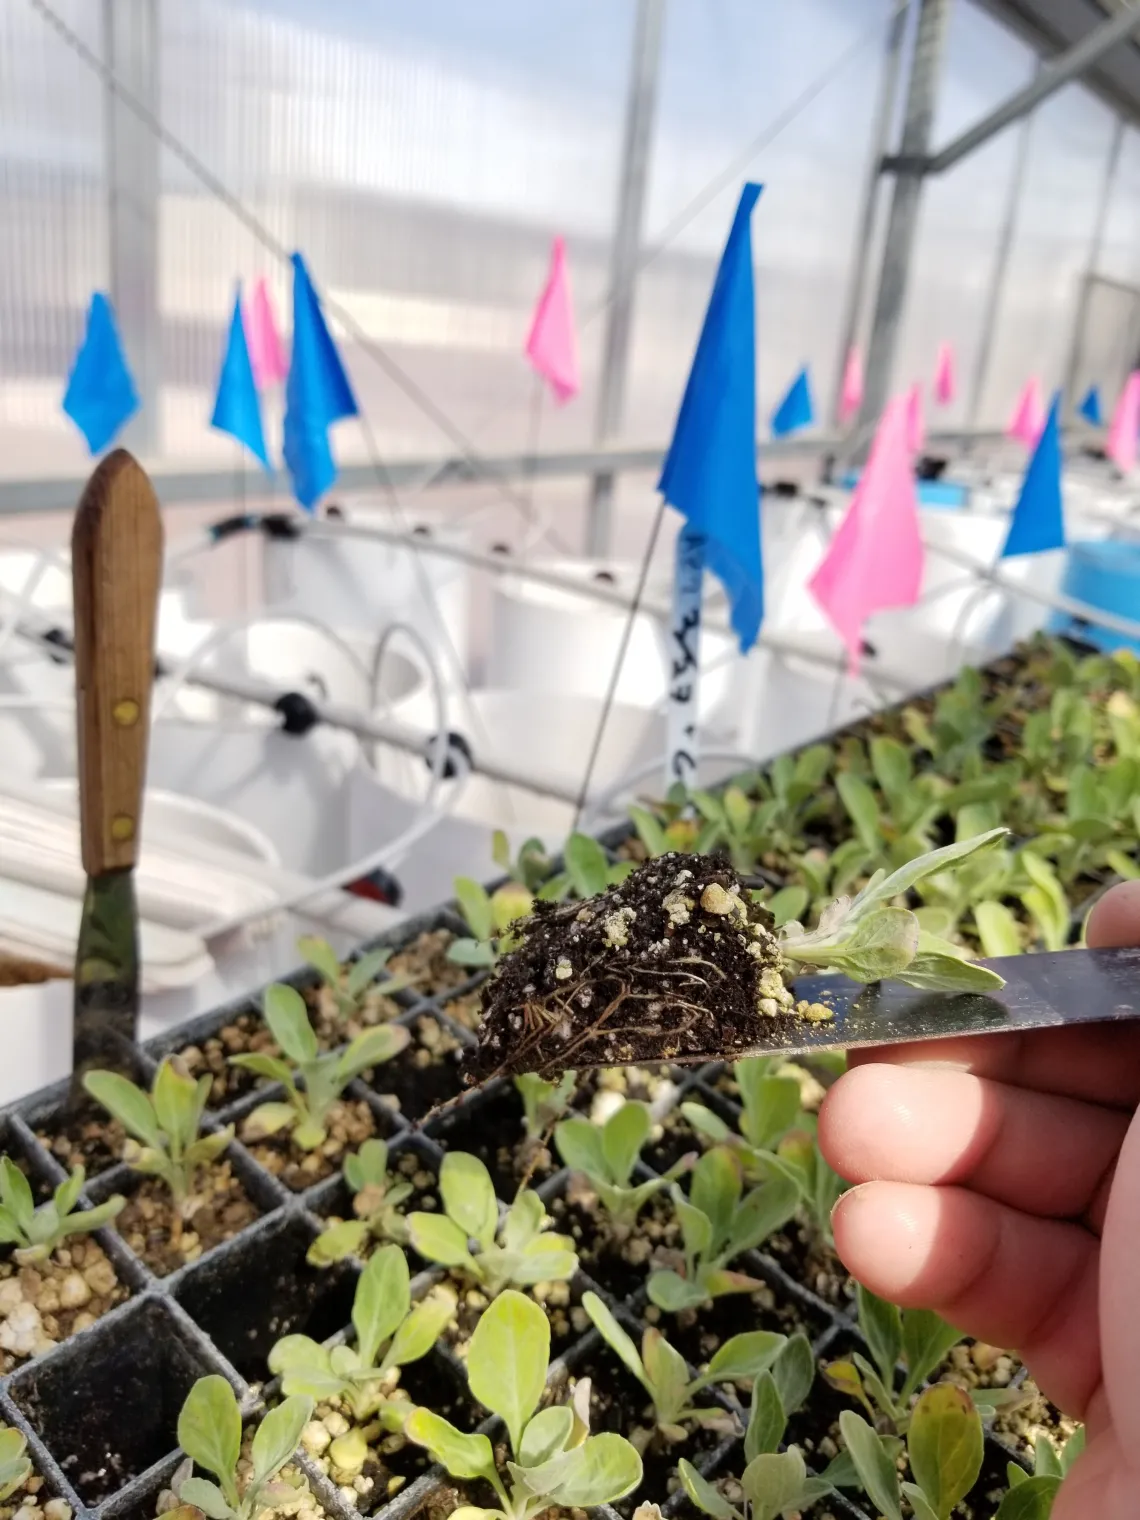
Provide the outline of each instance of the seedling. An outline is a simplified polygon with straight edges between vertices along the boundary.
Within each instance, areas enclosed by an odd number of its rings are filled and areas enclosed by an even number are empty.
[[[340,1345],[328,1349],[303,1334],[289,1334],[276,1342],[269,1354],[269,1370],[282,1377],[282,1390],[288,1395],[309,1395],[316,1399],[341,1398],[359,1426],[378,1414],[383,1430],[399,1431],[413,1406],[395,1390],[401,1368],[427,1355],[455,1313],[455,1295],[439,1289],[412,1307],[408,1263],[399,1245],[384,1246],[370,1258],[357,1283],[352,1312],[356,1346]]]
[[[707,1106],[692,1101],[681,1104],[681,1112],[694,1129],[715,1143],[726,1144],[738,1149],[747,1167],[756,1169],[755,1153],[770,1151],[794,1126],[800,1111],[801,1099],[800,1084],[794,1077],[776,1075],[780,1063],[776,1058],[757,1057],[736,1061],[732,1067],[742,1105],[738,1134]]]
[[[687,1495],[697,1508],[717,1520],[776,1520],[808,1510],[815,1501],[833,1493],[832,1485],[823,1478],[808,1475],[803,1457],[798,1447],[792,1446],[782,1453],[767,1453],[758,1455],[748,1462],[738,1481],[745,1497],[743,1511],[732,1504],[685,1459],[678,1464],[678,1473]]]
[[[745,1250],[754,1248],[793,1217],[797,1202],[797,1187],[785,1177],[775,1177],[744,1195],[739,1164],[729,1149],[720,1145],[706,1152],[695,1165],[688,1200],[675,1183],[671,1189],[675,1213],[682,1234],[685,1263],[683,1274],[668,1269],[650,1273],[647,1290],[652,1303],[669,1313],[697,1307],[710,1299],[730,1293],[751,1291],[762,1286],[758,1280],[728,1269],[728,1263]]]
[[[115,1194],[97,1207],[74,1213],[85,1181],[85,1169],[78,1164],[66,1180],[55,1188],[52,1199],[37,1207],[28,1180],[12,1160],[5,1156],[0,1158],[0,1245],[14,1245],[14,1259],[22,1265],[47,1259],[67,1236],[90,1232],[108,1223],[124,1207],[126,1199]]]
[[[925,990],[988,991],[1003,985],[996,973],[965,959],[965,950],[933,934],[910,908],[894,904],[924,878],[943,873],[1004,837],[1006,830],[998,829],[914,859],[891,874],[877,870],[855,899],[841,898],[825,910],[815,931],[791,921],[776,933],[766,910],[748,897],[732,868],[704,857],[668,855],[648,861],[624,882],[581,905],[539,903],[518,934],[518,944],[483,987],[479,1044],[468,1065],[468,1080],[531,1071],[550,1079],[567,1069],[668,1060],[712,1059],[774,1043],[800,1020],[829,1020],[833,1013],[823,1004],[798,1002],[790,984],[800,967],[836,968],[864,984],[892,976]]]
[[[995,1520],[1048,1520],[1054,1499],[1062,1481],[1085,1446],[1085,1429],[1083,1425],[1077,1427],[1059,1453],[1045,1435],[1039,1434],[1035,1441],[1033,1475],[1014,1462],[1007,1464],[1008,1491],[997,1510]]]
[[[470,1393],[505,1423],[511,1457],[503,1474],[499,1472],[490,1439],[482,1433],[465,1434],[428,1409],[417,1408],[404,1425],[407,1438],[425,1447],[452,1476],[461,1480],[485,1479],[495,1491],[501,1506],[492,1510],[465,1505],[452,1513],[462,1520],[534,1520],[544,1509],[584,1509],[618,1500],[635,1489],[642,1480],[642,1460],[630,1442],[616,1434],[589,1435],[589,1380],[580,1382],[570,1405],[537,1410],[546,1384],[550,1339],[549,1321],[540,1307],[522,1294],[507,1289],[482,1315],[469,1342],[467,1365]]]
[[[566,1111],[573,1096],[576,1082],[576,1072],[568,1071],[556,1080],[549,1081],[534,1074],[522,1074],[514,1078],[514,1085],[522,1100],[524,1107],[526,1138],[531,1141],[540,1141]]]
[[[703,853],[712,846],[716,835],[716,825],[705,822],[695,815],[686,788],[678,781],[670,787],[665,799],[661,801],[648,801],[645,806],[630,806],[629,815],[644,849],[650,858],[673,852],[686,853]]]
[[[627,1100],[601,1127],[579,1116],[558,1123],[554,1133],[555,1144],[564,1163],[573,1170],[586,1175],[597,1197],[616,1224],[631,1226],[641,1209],[651,1196],[691,1167],[693,1157],[685,1156],[664,1175],[633,1186],[631,1179],[641,1150],[651,1133],[652,1120],[646,1104]]]
[[[368,996],[387,996],[408,986],[411,979],[403,974],[377,980],[394,951],[389,947],[367,953],[342,968],[339,958],[326,940],[318,937],[300,937],[296,946],[307,963],[318,971],[334,1002],[340,1018],[346,1021],[360,1014]]]
[[[243,1133],[249,1140],[292,1130],[292,1141],[303,1150],[313,1150],[326,1139],[328,1114],[352,1079],[362,1071],[390,1060],[407,1046],[411,1037],[403,1025],[389,1024],[369,1029],[357,1036],[343,1051],[321,1054],[302,996],[292,987],[274,983],[264,994],[264,1016],[283,1054],[281,1058],[254,1052],[228,1058],[230,1063],[284,1085],[287,1100],[262,1103],[246,1119]]]
[[[552,863],[541,840],[536,837],[527,838],[520,847],[516,855],[511,857],[509,838],[503,830],[495,830],[492,836],[492,857],[495,863],[503,872],[533,895],[551,874]]]
[[[788,1420],[806,1401],[815,1379],[815,1361],[808,1338],[800,1331],[784,1339],[770,1366],[759,1372],[753,1384],[748,1425],[745,1434],[744,1451],[747,1462],[760,1455],[777,1452],[783,1442]]]
[[[504,884],[489,895],[484,887],[470,878],[457,877],[453,884],[460,912],[470,932],[470,937],[455,939],[448,948],[447,957],[455,963],[476,968],[487,968],[495,965],[499,957],[514,947],[515,939],[509,932],[511,924],[530,913],[534,900],[530,891],[519,883],[512,881]]]
[[[949,870],[1008,836],[1007,829],[997,828],[919,856],[888,875],[881,867],[854,898],[840,898],[825,910],[816,929],[808,933],[797,923],[785,925],[779,945],[786,961],[841,971],[856,981],[871,982],[889,977],[926,990],[985,991],[1003,984],[997,974],[964,959],[961,948],[925,930],[915,912],[892,903],[923,880]]]
[[[903,1520],[902,1497],[906,1497],[915,1520],[949,1520],[956,1506],[973,1489],[983,1462],[983,1435],[981,1419],[967,1393],[950,1383],[941,1383],[925,1390],[915,1405],[907,1435],[906,1446],[913,1482],[903,1482],[900,1487],[895,1448],[854,1412],[847,1409],[840,1414],[840,1430],[862,1487],[886,1520]]]
[[[772,1367],[787,1344],[787,1337],[774,1332],[756,1331],[737,1335],[722,1343],[704,1373],[691,1380],[684,1358],[654,1326],[644,1332],[640,1354],[634,1342],[600,1298],[592,1291],[583,1295],[582,1306],[606,1343],[645,1389],[653,1403],[657,1428],[666,1442],[680,1442],[686,1438],[685,1426],[691,1424],[722,1429],[731,1434],[732,1422],[723,1409],[694,1407],[691,1400],[705,1389],[717,1383],[757,1378]]]
[[[0,1425],[0,1504],[18,1491],[32,1474],[32,1465],[26,1456],[26,1439],[20,1431],[10,1427]]]
[[[590,836],[573,832],[567,839],[563,848],[564,869],[545,883],[535,895],[542,901],[560,901],[566,898],[587,899],[624,880],[635,868],[634,862],[624,861],[611,864],[600,844]]]
[[[961,1334],[930,1310],[903,1310],[877,1297],[860,1285],[858,1289],[858,1325],[872,1353],[873,1364],[859,1353],[825,1366],[824,1374],[830,1385],[858,1400],[876,1423],[904,1435],[911,1417],[910,1402],[919,1387],[940,1364],[952,1347],[962,1339]],[[899,1361],[906,1365],[901,1387],[896,1387]]]
[[[388,1172],[388,1145],[383,1139],[371,1138],[362,1143],[358,1152],[347,1155],[343,1169],[344,1181],[353,1193],[353,1219],[341,1221],[325,1230],[314,1240],[307,1253],[307,1261],[314,1266],[329,1266],[351,1255],[358,1255],[369,1238],[403,1243],[408,1239],[406,1222],[399,1208],[415,1191],[409,1181],[397,1178]]]
[[[800,1204],[816,1236],[829,1244],[833,1244],[831,1217],[836,1202],[848,1185],[829,1165],[820,1150],[817,1140],[817,1122],[815,1116],[807,1113],[799,1115],[797,1128],[787,1133],[780,1141],[774,1152],[756,1152],[762,1166],[767,1165],[767,1175],[774,1173],[788,1177],[797,1187]]]
[[[306,1486],[302,1476],[296,1482],[274,1481],[284,1465],[296,1454],[302,1430],[313,1414],[313,1399],[299,1396],[288,1398],[264,1416],[251,1442],[252,1468],[241,1490],[238,1483],[238,1467],[242,1444],[242,1419],[237,1399],[230,1385],[218,1374],[197,1379],[183,1404],[178,1423],[178,1442],[190,1461],[182,1465],[172,1479],[171,1487],[182,1505],[195,1507],[211,1520],[252,1520],[261,1511],[295,1503]],[[193,1462],[215,1476],[217,1483],[192,1475]]]
[[[176,1057],[166,1057],[156,1071],[150,1095],[121,1074],[99,1069],[86,1073],[82,1082],[87,1092],[143,1147],[130,1149],[125,1158],[134,1171],[160,1178],[170,1189],[174,1203],[175,1234],[192,1206],[196,1174],[222,1154],[235,1134],[232,1124],[212,1134],[199,1134],[212,1083],[209,1074],[194,1080]]]
[[[489,1172],[479,1159],[463,1152],[448,1152],[440,1168],[439,1185],[443,1214],[416,1212],[406,1216],[410,1243],[428,1260],[453,1269],[481,1287],[491,1297],[512,1284],[527,1286],[541,1282],[569,1280],[577,1270],[578,1260],[570,1238],[544,1230],[548,1218],[539,1195],[529,1188],[521,1188],[500,1227],[497,1202]]]

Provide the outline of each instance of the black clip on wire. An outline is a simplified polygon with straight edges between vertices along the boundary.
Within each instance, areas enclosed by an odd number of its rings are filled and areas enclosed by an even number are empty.
[[[468,774],[474,767],[474,757],[470,745],[464,736],[456,731],[448,731],[446,735],[446,755],[442,771],[442,779],[453,779],[458,776]],[[431,770],[434,766],[435,747],[439,736],[434,735],[429,739],[425,749],[425,762]]]
[[[301,692],[291,691],[282,694],[273,704],[274,708],[282,717],[281,731],[291,736],[302,737],[321,721],[320,714],[311,699]]]

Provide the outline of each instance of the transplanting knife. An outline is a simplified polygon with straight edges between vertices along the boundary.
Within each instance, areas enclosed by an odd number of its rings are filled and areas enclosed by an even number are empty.
[[[158,598],[162,574],[163,533],[158,503],[147,475],[129,453],[119,448],[104,459],[91,476],[78,507],[72,532],[72,557],[81,852],[87,879],[75,965],[73,1049],[74,1093],[83,1072],[96,1065],[127,1071],[137,1032],[139,962],[137,920],[133,875],[140,831],[148,736]]]

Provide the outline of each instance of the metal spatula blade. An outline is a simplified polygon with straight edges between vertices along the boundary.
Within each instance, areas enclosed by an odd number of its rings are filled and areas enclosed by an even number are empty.
[[[1005,986],[990,994],[923,992],[892,981],[866,986],[838,977],[807,977],[796,980],[796,996],[821,1003],[835,1011],[833,1020],[817,1023],[797,1021],[792,1029],[782,1019],[772,1038],[742,1051],[709,1050],[706,1055],[689,1059],[735,1059],[756,1055],[796,1055],[831,1049],[868,1047],[954,1036],[1028,1030],[1140,1018],[1140,948],[1096,950],[1077,949],[979,961],[1005,978]]]

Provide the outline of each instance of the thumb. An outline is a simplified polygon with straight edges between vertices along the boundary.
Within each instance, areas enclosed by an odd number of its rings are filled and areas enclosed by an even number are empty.
[[[1090,948],[1110,948],[1140,946],[1140,880],[1130,880],[1119,883],[1111,888],[1099,899],[1089,916],[1086,928],[1086,941]]]

